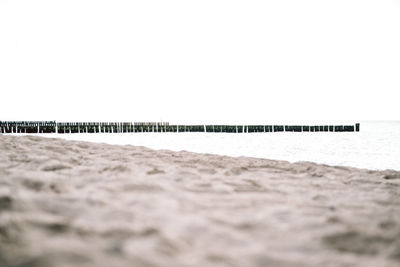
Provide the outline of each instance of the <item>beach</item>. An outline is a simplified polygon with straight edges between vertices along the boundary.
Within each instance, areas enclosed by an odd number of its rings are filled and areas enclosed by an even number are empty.
[[[0,135],[0,266],[14,267],[87,266],[189,266],[400,266],[400,172],[389,170],[381,171],[303,162],[290,162],[246,157],[234,157],[179,151],[158,150],[128,145],[115,145],[30,136],[16,136]]]

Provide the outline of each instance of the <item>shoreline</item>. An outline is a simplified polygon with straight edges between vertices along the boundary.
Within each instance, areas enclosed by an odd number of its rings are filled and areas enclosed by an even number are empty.
[[[54,138],[69,141],[87,142],[92,143],[99,144],[140,146],[155,150],[166,150],[176,152],[186,151],[195,153],[217,155],[232,157],[242,157],[283,161],[292,163],[303,162],[308,162],[330,166],[355,168],[376,171],[400,171],[398,165],[391,157],[395,157],[395,154],[381,158],[380,163],[376,163],[376,154],[371,154],[370,150],[362,151],[369,153],[366,157],[362,152],[358,152],[358,157],[354,156],[348,157],[347,154],[352,154],[352,150],[345,150],[345,146],[337,147],[343,155],[345,155],[343,159],[329,155],[329,151],[324,153],[312,148],[302,147],[303,151],[301,154],[290,154],[288,149],[297,149],[293,142],[297,136],[301,140],[303,134],[294,132],[289,134],[283,132],[275,134],[274,138],[270,138],[262,133],[252,133],[250,136],[245,133],[240,133],[236,135],[232,135],[228,133],[221,133],[217,135],[210,134],[188,133],[161,133],[110,133],[92,134],[88,133],[74,134],[3,134],[3,136],[26,136],[50,138]],[[250,148],[242,147],[245,142],[252,142],[254,136],[259,143],[265,141],[271,143],[282,142],[286,141],[293,143],[286,148],[273,145],[272,151],[266,152],[271,146],[267,146],[260,150],[253,145]],[[242,145],[235,145],[227,149],[230,144],[238,142]],[[316,138],[320,137],[318,133],[310,133],[315,135]],[[373,160],[367,159],[365,157],[375,158],[375,163]],[[327,139],[327,142],[333,143],[335,141]],[[214,142],[214,146],[210,146],[210,142]],[[310,154],[315,156],[309,157]]]
[[[16,136],[0,135],[0,174],[2,186],[0,192],[0,266],[9,266],[197,266],[398,266],[400,259],[400,172],[390,170],[379,171],[304,162],[291,162],[247,157],[234,157],[182,151],[155,150],[129,145],[113,145],[34,136]]]

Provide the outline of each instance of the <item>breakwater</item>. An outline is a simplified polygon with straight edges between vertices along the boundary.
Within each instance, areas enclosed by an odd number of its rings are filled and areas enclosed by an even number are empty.
[[[67,122],[45,121],[0,121],[0,133],[56,133],[60,134],[79,133],[129,133],[152,132],[195,132],[218,133],[256,133],[279,132],[356,132],[360,131],[360,124],[348,125],[170,125],[169,123],[153,122]]]

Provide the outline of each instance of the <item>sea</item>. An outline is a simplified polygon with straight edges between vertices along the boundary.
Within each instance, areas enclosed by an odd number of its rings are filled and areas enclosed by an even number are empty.
[[[383,170],[387,169],[400,170],[400,121],[363,121],[360,132],[283,132],[261,133],[240,133],[236,134],[228,133],[138,133],[64,134],[45,134],[41,136],[63,138],[69,140],[76,140],[121,145],[145,146],[154,149],[165,149],[175,151],[187,151],[231,156],[236,157],[242,156],[281,160],[292,162],[307,161],[337,166],[348,166],[376,170]]]

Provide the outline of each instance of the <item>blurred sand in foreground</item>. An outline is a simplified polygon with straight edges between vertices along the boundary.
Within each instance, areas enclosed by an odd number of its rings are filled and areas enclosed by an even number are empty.
[[[400,173],[393,171],[372,171],[353,168],[325,166],[307,162],[294,163],[242,157],[238,158],[185,152],[157,151],[141,147],[119,146],[27,136],[0,136],[0,266],[26,267],[91,266],[241,266],[400,266]]]

